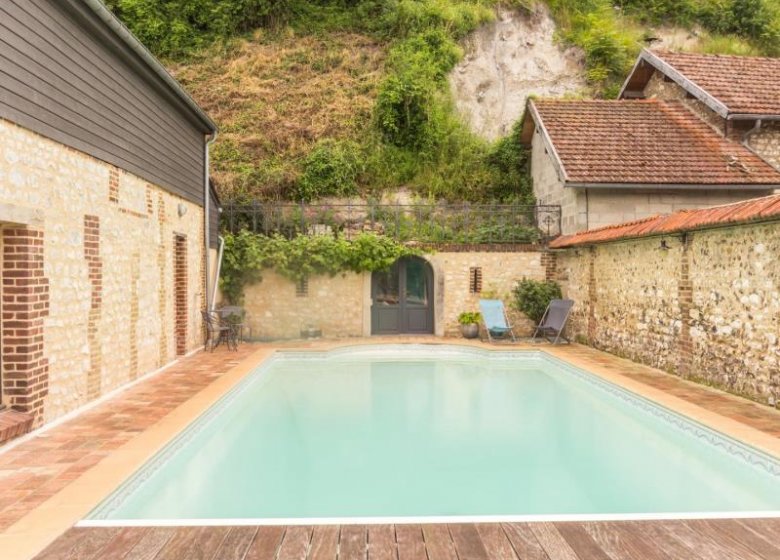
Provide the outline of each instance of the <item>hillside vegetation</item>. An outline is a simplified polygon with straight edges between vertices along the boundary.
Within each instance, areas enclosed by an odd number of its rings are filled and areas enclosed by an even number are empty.
[[[314,199],[329,196],[381,196],[404,186],[421,196],[454,200],[531,200],[526,154],[515,132],[491,144],[472,133],[455,112],[446,77],[463,55],[460,43],[471,32],[495,17],[496,0],[112,0],[108,3],[138,37],[162,59],[220,125],[221,133],[213,151],[214,175],[223,198]],[[582,95],[614,96],[640,48],[652,37],[656,26],[674,25],[691,29],[697,36],[697,51],[780,56],[780,4],[771,0],[546,0],[559,29],[559,40],[582,49],[588,88]],[[524,11],[533,7],[533,0],[502,1],[503,6]]]

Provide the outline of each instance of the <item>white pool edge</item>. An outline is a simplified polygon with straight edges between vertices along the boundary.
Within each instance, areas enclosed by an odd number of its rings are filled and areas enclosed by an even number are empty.
[[[519,515],[447,516],[372,517],[281,518],[236,518],[214,519],[158,519],[142,520],[136,519],[102,520],[80,520],[75,526],[81,528],[150,527],[165,527],[278,526],[343,525],[426,524],[491,523],[575,522],[647,521],[682,520],[698,520],[780,518],[780,511],[750,511],[748,512],[702,512],[614,514],[567,514]]]

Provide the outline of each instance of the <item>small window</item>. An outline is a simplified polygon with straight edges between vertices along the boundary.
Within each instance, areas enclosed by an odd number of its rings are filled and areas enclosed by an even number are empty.
[[[304,277],[299,280],[296,285],[296,297],[304,297],[308,296],[309,287],[308,284],[308,278]]]
[[[469,273],[469,289],[470,293],[481,293],[482,289],[482,267],[471,267]]]

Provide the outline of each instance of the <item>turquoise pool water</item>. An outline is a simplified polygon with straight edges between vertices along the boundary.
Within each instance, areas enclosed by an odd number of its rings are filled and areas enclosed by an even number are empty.
[[[707,512],[780,511],[780,462],[541,353],[489,352],[460,348],[392,345],[338,351],[328,354],[284,353],[259,368],[130,479],[89,516],[93,519],[126,520],[462,516],[501,516],[591,514],[649,514]]]

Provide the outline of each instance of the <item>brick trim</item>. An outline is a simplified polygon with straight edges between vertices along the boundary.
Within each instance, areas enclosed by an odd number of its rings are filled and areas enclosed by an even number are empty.
[[[100,396],[102,388],[102,355],[98,333],[102,312],[102,259],[100,253],[100,220],[99,216],[84,215],[84,257],[86,261],[91,292],[87,331],[89,354],[89,368],[87,374],[87,399],[92,400]]]
[[[186,354],[187,348],[187,326],[188,304],[187,306],[188,292],[187,247],[187,237],[184,235],[176,234],[174,237],[174,290],[176,354],[179,356]]]
[[[693,234],[689,233],[684,235],[680,260],[680,269],[678,281],[678,302],[681,321],[680,333],[677,339],[678,374],[684,377],[690,376],[692,372],[693,350],[692,338],[690,333],[692,324],[691,313],[693,306],[693,287],[690,275],[691,248],[693,241]]]
[[[49,281],[44,275],[44,233],[40,230],[24,227],[2,229],[3,258],[2,263],[2,388],[5,402],[15,410],[32,414],[35,418],[34,424],[42,424],[45,398],[48,393],[49,377],[49,365],[44,353],[44,318],[49,314]]]

